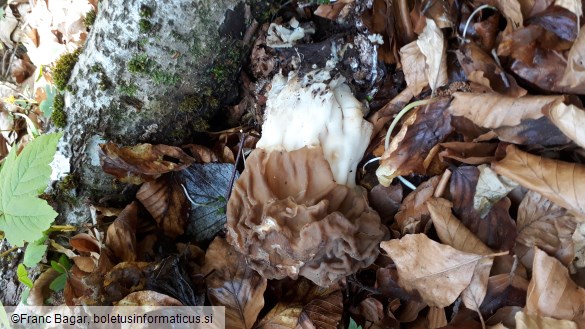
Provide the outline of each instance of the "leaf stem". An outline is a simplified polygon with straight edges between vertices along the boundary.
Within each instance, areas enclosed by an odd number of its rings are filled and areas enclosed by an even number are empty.
[[[464,43],[467,42],[466,37],[467,30],[471,21],[475,15],[481,11],[481,10],[486,9],[488,8],[493,10],[497,10],[497,8],[490,5],[485,4],[481,6],[480,6],[474,10],[470,16],[469,17],[467,21],[463,31],[462,38]]]

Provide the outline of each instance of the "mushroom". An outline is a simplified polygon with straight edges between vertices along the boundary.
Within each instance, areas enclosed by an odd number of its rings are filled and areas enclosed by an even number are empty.
[[[378,255],[378,243],[389,235],[387,228],[381,224],[379,215],[367,205],[366,190],[354,184],[356,168],[370,140],[372,125],[363,119],[363,106],[352,94],[342,78],[332,79],[328,71],[313,71],[302,78],[293,72],[288,79],[279,74],[273,79],[268,98],[262,137],[246,161],[246,167],[236,183],[227,206],[227,239],[237,250],[245,255],[251,267],[267,278],[275,279],[305,277],[322,286],[329,286],[344,277],[372,264]]]

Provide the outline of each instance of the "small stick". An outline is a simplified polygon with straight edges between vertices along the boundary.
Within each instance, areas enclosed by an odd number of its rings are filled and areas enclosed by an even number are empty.
[[[438,198],[442,196],[444,192],[452,173],[448,168],[443,174],[436,188],[433,197]]]

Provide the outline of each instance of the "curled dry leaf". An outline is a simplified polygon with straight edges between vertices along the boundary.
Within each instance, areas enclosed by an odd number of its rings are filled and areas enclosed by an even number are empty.
[[[189,211],[189,204],[186,198],[178,177],[170,173],[156,180],[144,183],[137,192],[136,197],[144,206],[148,210],[164,233],[168,236],[172,238],[176,237],[184,233]]]
[[[399,210],[395,217],[396,223],[401,234],[410,234],[423,232],[430,218],[429,211],[427,208],[426,201],[432,197],[439,183],[440,177],[436,176],[419,185],[415,191],[411,193],[406,197],[401,205]]]
[[[305,279],[294,282],[294,288],[287,292],[279,301],[259,323],[255,328],[319,328],[336,329],[341,321],[343,312],[343,296],[339,286],[335,285],[327,288],[320,287]]]
[[[102,168],[105,172],[114,176],[119,180],[126,183],[139,184],[148,181],[154,180],[164,173],[181,170],[192,164],[195,160],[179,148],[165,145],[140,144],[130,147],[119,147],[112,142],[100,145],[101,150],[100,159]]]
[[[264,303],[263,295],[267,285],[267,280],[251,269],[246,262],[245,258],[222,238],[216,237],[209,247],[205,256],[205,263],[202,269],[203,273],[208,274],[207,281],[207,288],[208,296],[212,304],[216,306],[225,306],[226,328],[242,329],[240,328],[252,328]]]
[[[100,251],[100,245],[98,241],[92,236],[86,233],[80,233],[70,238],[70,243],[71,247],[78,251],[83,252],[88,252],[88,253],[92,252],[99,253]]]
[[[434,91],[448,82],[447,68],[447,60],[445,42],[442,31],[436,24],[434,20],[426,18],[426,26],[416,42],[422,53],[425,57],[426,63],[425,71],[428,82],[432,90]]]
[[[164,294],[154,291],[148,290],[144,290],[131,293],[115,304],[118,306],[184,306],[181,302],[174,298]]]
[[[585,293],[585,289],[580,287],[571,280],[568,270],[559,261],[552,257],[548,256],[545,252],[535,248],[533,269],[539,269],[534,272],[529,285],[525,310],[526,314],[550,317],[558,319],[575,321],[580,327],[585,326]]]
[[[573,92],[579,94],[585,94],[585,63],[582,58],[585,58],[585,28],[581,28],[579,35],[568,54],[567,63],[562,79],[559,84],[567,92]]]
[[[50,268],[43,272],[34,282],[33,286],[30,291],[28,298],[26,301],[28,305],[37,306],[41,306],[45,305],[44,300],[49,296],[50,290],[50,285],[61,273],[52,268]]]
[[[574,216],[569,213],[564,209],[553,203],[538,193],[530,190],[525,196],[519,207],[517,220],[518,234],[514,250],[522,262],[527,268],[531,269],[533,260],[533,251],[535,246],[560,260],[563,264],[567,265],[573,261],[575,253],[574,249],[572,236],[577,226],[577,221]]]
[[[389,224],[393,220],[401,205],[403,197],[403,190],[401,184],[391,185],[388,187],[378,184],[369,191],[368,195],[368,199],[372,208],[377,211],[381,218],[382,224]]]
[[[444,307],[449,306],[469,285],[476,271],[476,267],[485,256],[459,251],[449,246],[440,244],[431,240],[425,234],[411,234],[403,237],[399,240],[383,241],[380,247],[387,252],[397,266],[400,286],[409,291],[416,291],[429,306]],[[489,271],[489,267],[480,266],[478,272]]]
[[[498,146],[498,143],[482,143],[460,142],[449,142],[445,143],[441,143],[440,146],[445,149],[439,153],[440,160],[444,161],[447,159],[452,159],[465,164],[479,165],[489,163],[495,159],[495,152]]]
[[[490,277],[488,281],[488,286],[487,293],[480,308],[481,312],[486,318],[492,316],[496,311],[508,306],[515,307],[524,307],[526,303],[526,293],[528,288],[529,282],[520,276],[508,273],[506,274],[500,274]]]
[[[559,205],[581,215],[585,215],[585,201],[581,196],[585,195],[585,185],[581,183],[585,180],[585,166],[573,163],[569,163],[537,156],[521,151],[513,145],[509,145],[506,149],[506,156],[500,161],[492,163],[492,168],[499,174],[515,181],[521,185],[529,189],[537,192]]]
[[[138,204],[135,200],[123,210],[118,217],[108,228],[105,244],[120,261],[130,262],[136,260],[137,256],[136,251],[136,229],[138,221]]]
[[[523,312],[517,312],[515,316],[516,322],[516,329],[579,329],[576,323],[572,321],[566,320],[559,320],[549,317],[540,316],[536,315],[530,315]]]
[[[416,41],[414,41],[400,48],[401,63],[408,88],[412,91],[413,95],[418,95],[429,83],[425,70],[426,64],[424,55],[421,51]]]
[[[480,172],[474,196],[474,201],[473,203],[474,209],[478,211],[480,217],[484,218],[489,212],[494,204],[501,200],[503,198],[511,191],[519,185],[517,183],[505,177],[499,176],[491,169],[486,165],[482,165],[478,167]]]
[[[560,103],[549,111],[549,119],[557,126],[557,128],[578,145],[585,149],[585,130],[582,128],[585,127],[585,112],[584,110],[573,105],[567,105]]]
[[[410,116],[406,120],[403,124],[401,129],[393,139],[389,146],[380,159],[380,167],[377,169],[376,174],[381,184],[385,186],[389,186],[395,177],[406,175],[413,173],[420,174],[426,174],[426,169],[424,163],[427,156],[436,145],[444,140],[452,131],[450,117],[445,109],[449,103],[449,99],[443,98],[429,105],[420,107]]]

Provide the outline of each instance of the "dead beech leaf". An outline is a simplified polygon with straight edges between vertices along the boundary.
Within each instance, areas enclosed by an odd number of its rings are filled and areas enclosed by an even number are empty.
[[[585,215],[585,201],[582,197],[585,193],[585,185],[581,183],[585,178],[585,166],[573,163],[569,163],[537,156],[524,152],[510,144],[506,149],[506,156],[500,161],[492,163],[492,169],[499,174],[515,181],[526,188],[537,192],[559,205],[581,215]]]
[[[255,328],[322,328],[335,329],[341,321],[343,310],[343,296],[338,286],[334,285],[327,288],[322,288],[303,278],[298,281],[294,282],[294,288],[285,294],[279,301],[259,323]]]
[[[426,201],[433,196],[434,192],[438,185],[440,177],[436,176],[419,185],[416,190],[408,195],[404,200],[400,207],[398,212],[395,217],[396,222],[399,230],[402,235],[407,234],[422,233],[430,218],[429,212],[427,208]]]
[[[41,306],[45,305],[44,300],[49,296],[50,292],[50,285],[54,279],[58,277],[61,273],[52,268],[45,271],[34,281],[33,286],[30,291],[29,295],[26,301],[28,305],[37,306]]]
[[[449,246],[440,244],[431,240],[425,234],[409,234],[398,240],[383,241],[380,247],[387,252],[397,266],[399,278],[398,284],[407,291],[416,291],[427,304],[438,307],[445,307],[453,303],[463,290],[469,286],[477,265],[485,256],[462,252]]]
[[[396,214],[400,208],[403,197],[403,190],[400,184],[388,186],[390,187],[385,187],[380,184],[378,184],[371,189],[368,194],[368,200],[372,208],[377,211],[381,218],[382,224],[390,224],[395,217]]]
[[[413,173],[422,174],[426,174],[426,169],[424,163],[426,158],[435,145],[443,141],[452,131],[450,117],[445,108],[449,103],[449,98],[443,98],[429,105],[420,107],[410,116],[406,120],[397,134],[392,140],[389,146],[385,151],[380,160],[380,167],[375,171],[381,185],[389,186],[395,177],[406,175]]]
[[[185,196],[181,183],[176,175],[170,173],[157,179],[157,180],[144,183],[137,192],[136,197],[145,207],[156,221],[159,228],[169,237],[174,238],[184,233],[189,213],[189,203]]]
[[[92,273],[95,269],[97,265],[97,260],[91,257],[83,256],[77,256],[72,259],[77,267],[84,272],[88,273]]]
[[[426,18],[426,26],[416,42],[422,53],[425,57],[426,63],[426,68],[425,68],[427,79],[432,90],[434,90],[448,83],[446,50],[445,43],[442,31],[440,29],[432,19]]]
[[[419,95],[420,93],[429,83],[425,69],[426,64],[425,60],[425,56],[421,51],[416,41],[414,41],[400,48],[400,57],[405,79],[408,87],[412,91],[413,95]]]
[[[100,145],[101,150],[100,157],[101,166],[105,172],[114,176],[119,180],[125,183],[138,184],[156,179],[161,175],[168,172],[181,170],[191,165],[195,160],[179,148],[165,145],[140,144],[130,147],[119,147],[112,142]]]
[[[469,286],[462,291],[461,296],[465,306],[470,309],[476,311],[481,314],[480,309],[482,303],[486,295],[489,276],[494,260],[493,258],[481,258],[476,266],[471,280]]]
[[[105,244],[120,261],[131,262],[137,259],[136,248],[136,229],[138,221],[138,203],[135,201],[125,207],[118,217],[108,228]]]
[[[523,17],[520,2],[516,0],[496,0],[495,4],[498,9],[503,15],[509,23],[511,23],[514,29],[518,28],[523,26]]]
[[[480,165],[478,168],[480,172],[474,196],[474,201],[473,203],[474,209],[478,211],[480,217],[484,218],[489,212],[494,204],[501,200],[503,198],[511,191],[519,185],[517,183],[505,177],[499,176],[491,169],[486,165]]]
[[[525,196],[520,205],[518,211],[517,225],[518,233],[516,240],[516,246],[514,250],[524,265],[530,269],[532,268],[533,252],[535,246],[555,257],[565,265],[567,265],[573,261],[575,253],[572,236],[577,226],[577,221],[574,216],[569,213],[564,209],[553,203],[541,195],[533,191],[529,191]]]
[[[117,301],[116,306],[184,306],[181,302],[174,298],[164,294],[154,291],[148,290],[144,290],[131,293],[118,302]]]
[[[524,307],[526,303],[526,294],[529,283],[528,281],[520,276],[513,273],[507,273],[505,274],[500,274],[490,277],[488,281],[488,286],[487,293],[480,308],[481,311],[484,316],[489,317],[493,315],[496,311],[508,306],[515,307]]]
[[[483,255],[487,255],[494,252],[488,247],[478,238],[458,219],[451,213],[452,203],[444,198],[431,198],[426,203],[436,230],[442,243],[449,245],[456,249],[461,251]]]
[[[187,144],[189,145],[182,146],[182,148],[188,150],[195,160],[194,163],[206,163],[215,162],[219,161],[217,153],[212,150],[204,146],[199,145],[195,144]]]
[[[516,329],[579,329],[576,323],[572,321],[566,320],[559,320],[549,317],[540,316],[536,315],[529,315],[523,312],[518,312],[515,314],[516,324]]]
[[[582,58],[585,58],[585,28],[581,28],[579,35],[573,44],[567,57],[567,64],[563,76],[559,83],[561,89],[568,93],[572,93],[585,94],[585,63]]]
[[[568,270],[559,261],[552,257],[548,256],[545,252],[535,248],[533,269],[539,269],[534,271],[528,290],[525,310],[526,314],[557,318],[558,319],[575,321],[581,327],[585,325],[585,289],[580,287],[571,280]]]
[[[440,159],[443,161],[446,159],[452,159],[460,162],[466,164],[478,165],[481,164],[489,163],[494,160],[495,154],[498,144],[496,143],[482,143],[460,142],[448,142],[439,144],[443,149],[439,154]]]
[[[346,4],[342,1],[341,1],[331,4],[323,4],[318,7],[315,11],[314,14],[321,17],[331,20],[335,20],[339,15],[344,8]]]
[[[100,247],[99,243],[95,238],[90,235],[86,233],[80,233],[70,238],[70,245],[76,250],[82,252],[91,252],[100,253]]]
[[[567,105],[560,103],[550,110],[549,117],[550,119],[559,129],[562,132],[574,142],[583,148],[585,148],[585,130],[582,128],[585,127],[585,110],[579,108],[573,105]]]
[[[208,248],[205,257],[205,263],[202,269],[203,273],[208,274],[207,281],[208,297],[213,305],[226,307],[225,312],[226,328],[252,328],[264,303],[263,295],[267,285],[267,280],[250,268],[247,264],[244,256],[240,254],[222,238],[216,237]]]

